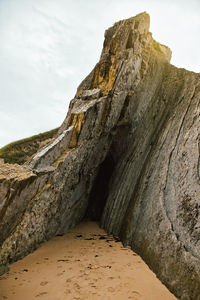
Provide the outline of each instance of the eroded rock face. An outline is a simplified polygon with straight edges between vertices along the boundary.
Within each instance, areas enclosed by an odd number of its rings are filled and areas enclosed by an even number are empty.
[[[166,47],[155,42],[149,32],[149,16],[145,13],[129,19],[121,21],[106,31],[104,45],[99,63],[78,88],[75,98],[71,102],[67,116],[59,130],[56,138],[30,161],[28,165],[22,167],[0,164],[0,239],[1,247],[0,258],[3,271],[7,263],[14,261],[32,251],[42,242],[59,233],[66,231],[77,224],[84,216],[101,221],[101,226],[110,233],[120,237],[124,243],[129,245],[141,255],[161,279],[178,298],[199,300],[200,290],[200,158],[199,150],[200,100],[200,75],[169,65],[171,51]]]

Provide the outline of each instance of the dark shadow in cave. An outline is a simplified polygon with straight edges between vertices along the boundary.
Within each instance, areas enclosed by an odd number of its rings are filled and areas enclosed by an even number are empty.
[[[99,168],[98,173],[94,181],[92,189],[90,193],[88,205],[88,208],[86,212],[85,218],[89,219],[92,221],[100,221],[106,202],[109,190],[109,184],[114,168],[114,160],[111,154],[108,154],[104,161],[100,164]]]

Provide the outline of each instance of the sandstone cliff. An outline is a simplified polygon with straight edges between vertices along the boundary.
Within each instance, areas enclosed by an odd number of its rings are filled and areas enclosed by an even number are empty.
[[[0,256],[2,273],[8,263],[18,259],[32,251],[42,242],[57,234],[65,231],[74,226],[85,216],[101,222],[101,226],[108,232],[119,237],[125,245],[129,245],[139,253],[170,290],[180,299],[200,300],[200,153],[199,125],[200,121],[200,75],[170,65],[171,51],[166,47],[154,41],[149,30],[149,16],[144,13],[134,17],[117,23],[106,31],[104,44],[100,60],[93,70],[78,88],[75,98],[71,101],[68,113],[54,140],[34,156],[27,166],[10,165],[6,164],[1,165],[0,180],[0,239],[1,249]]]

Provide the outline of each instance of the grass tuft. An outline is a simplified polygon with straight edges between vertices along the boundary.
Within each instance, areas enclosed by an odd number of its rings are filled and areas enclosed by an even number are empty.
[[[44,142],[54,137],[58,130],[58,128],[52,130],[27,138],[16,141],[9,144],[0,149],[0,158],[4,159],[5,164],[6,163],[14,164],[16,163],[21,165],[25,163],[33,154],[37,152],[42,142]]]

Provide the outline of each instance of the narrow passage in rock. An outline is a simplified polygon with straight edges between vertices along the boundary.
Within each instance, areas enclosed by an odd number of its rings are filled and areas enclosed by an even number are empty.
[[[95,300],[99,299],[112,300],[124,300],[128,299],[137,300],[174,300],[176,299],[158,279],[138,255],[128,248],[124,248],[119,240],[107,235],[95,222],[83,222],[75,228],[63,235],[56,236],[49,241],[43,244],[33,253],[19,261],[11,265],[9,272],[0,277],[0,299],[17,300],[30,300],[34,299],[49,300],[74,300],[78,299],[85,300]]]

